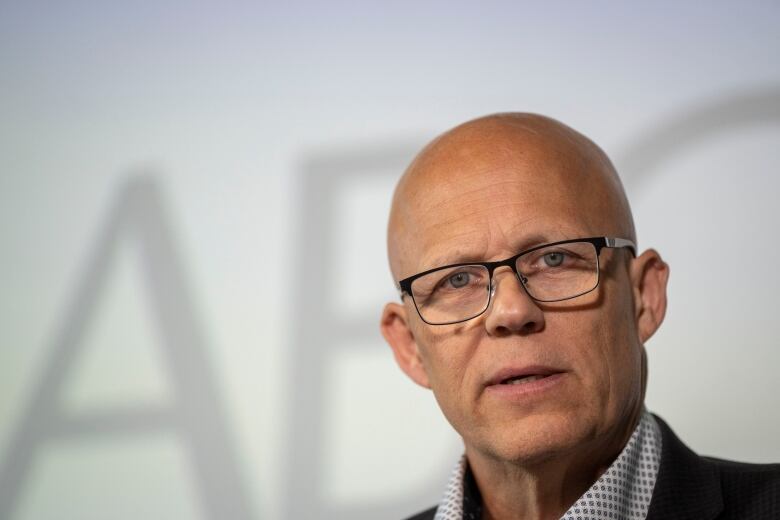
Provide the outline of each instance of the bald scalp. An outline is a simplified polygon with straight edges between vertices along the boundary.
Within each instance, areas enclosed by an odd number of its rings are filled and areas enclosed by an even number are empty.
[[[526,113],[502,113],[482,117],[462,124],[437,137],[420,151],[399,180],[393,197],[388,227],[388,256],[394,280],[413,274],[413,260],[418,254],[419,245],[414,240],[417,229],[447,201],[469,190],[477,190],[482,183],[525,182],[536,187],[543,185],[551,190],[558,190],[583,208],[582,217],[596,223],[601,232],[636,240],[632,215],[622,184],[608,156],[588,138],[556,120],[541,115]]]

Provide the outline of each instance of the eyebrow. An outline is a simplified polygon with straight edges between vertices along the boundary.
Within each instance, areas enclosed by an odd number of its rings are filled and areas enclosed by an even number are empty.
[[[450,251],[432,258],[424,262],[424,269],[431,269],[448,265],[468,263],[472,262],[479,263],[489,261],[483,257],[469,253],[461,248],[454,251]],[[526,237],[516,243],[513,251],[508,256],[518,253],[542,244],[554,242],[560,240],[564,240],[567,238],[560,238],[552,239],[548,236],[537,233]]]
[[[424,265],[429,266],[428,268],[435,268],[435,267],[453,264],[483,261],[477,256],[472,254],[468,254],[461,250],[457,250],[454,252],[449,252],[433,258],[428,261],[424,262]]]

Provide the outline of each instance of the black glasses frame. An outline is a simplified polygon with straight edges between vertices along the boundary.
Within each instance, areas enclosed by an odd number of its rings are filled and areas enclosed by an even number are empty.
[[[503,266],[510,267],[521,282],[523,288],[532,300],[540,302],[553,302],[569,300],[591,292],[598,287],[600,280],[600,266],[599,257],[603,248],[629,248],[633,256],[636,256],[636,246],[631,240],[611,237],[589,237],[585,238],[572,239],[542,244],[523,251],[503,260],[488,262],[464,262],[446,265],[427,270],[398,281],[397,286],[402,299],[405,294],[411,297],[420,318],[429,325],[446,325],[464,322],[478,317],[488,309],[492,300],[492,290],[490,291],[486,306],[478,313],[465,319],[442,323],[431,323],[425,320],[420,311],[413,295],[411,285],[418,278],[439,270],[463,266],[484,266],[489,272],[489,288],[493,287],[493,274],[496,269]],[[527,254],[537,250],[557,245],[584,242],[592,244],[596,250],[597,266],[596,284],[589,290],[564,298],[549,300],[536,298],[529,293],[525,285],[526,279],[524,275],[517,270],[517,259]]]

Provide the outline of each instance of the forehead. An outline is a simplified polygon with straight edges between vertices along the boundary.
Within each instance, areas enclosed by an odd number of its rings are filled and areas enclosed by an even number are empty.
[[[604,233],[602,199],[594,188],[587,164],[568,153],[542,146],[504,149],[491,154],[489,147],[481,153],[456,153],[426,165],[427,169],[416,181],[405,203],[403,225],[398,238],[402,243],[402,275],[410,275],[425,269],[448,263],[493,259],[509,255],[539,243]]]

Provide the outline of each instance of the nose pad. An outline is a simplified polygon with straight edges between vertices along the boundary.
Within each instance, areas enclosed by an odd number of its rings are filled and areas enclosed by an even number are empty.
[[[497,280],[495,276],[493,276],[490,281],[489,293],[491,304],[494,298],[497,288]],[[526,285],[528,279],[517,271],[514,272],[515,276],[518,280],[523,290],[527,292]]]
[[[516,333],[527,334],[541,330],[544,326],[544,315],[541,309],[530,295],[524,285],[528,282],[528,278],[519,273],[515,272],[515,278],[519,283],[520,287],[513,285],[509,273],[502,273],[501,277],[505,277],[504,284],[504,295],[498,295],[498,278],[494,279],[491,285],[491,292],[490,309],[487,313],[484,324],[489,335],[502,336]]]

